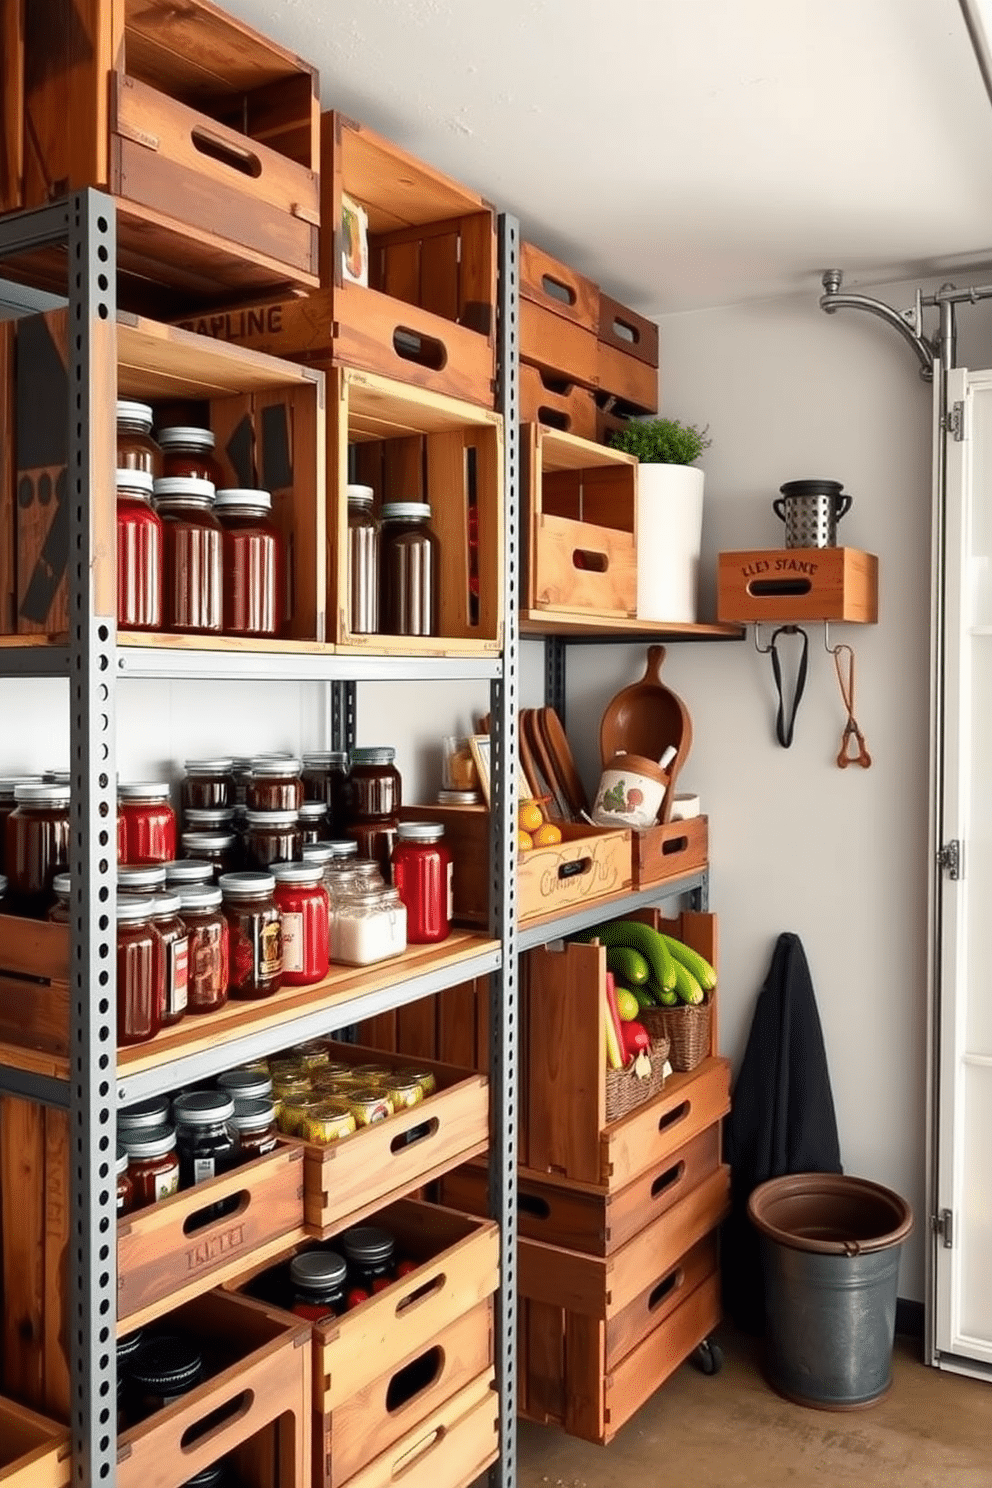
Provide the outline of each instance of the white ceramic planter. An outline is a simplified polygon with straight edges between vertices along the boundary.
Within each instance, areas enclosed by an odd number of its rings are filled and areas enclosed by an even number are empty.
[[[698,587],[703,501],[704,471],[691,466],[641,463],[638,470],[637,525],[637,618],[690,624],[698,619]]]

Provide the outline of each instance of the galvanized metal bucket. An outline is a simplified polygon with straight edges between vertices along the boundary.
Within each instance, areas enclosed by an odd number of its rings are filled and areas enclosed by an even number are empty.
[[[800,1174],[771,1180],[752,1191],[748,1204],[749,1217],[759,1231],[765,1287],[766,1373],[773,1388],[785,1397],[807,1406],[838,1410],[869,1406],[890,1388],[900,1252],[913,1223],[910,1205],[895,1192],[867,1180],[834,1174]]]
[[[780,487],[781,496],[773,501],[773,511],[785,522],[785,547],[790,548],[832,547],[837,545],[837,524],[850,508],[853,497],[843,493],[842,483],[830,480],[808,479],[787,482]]]

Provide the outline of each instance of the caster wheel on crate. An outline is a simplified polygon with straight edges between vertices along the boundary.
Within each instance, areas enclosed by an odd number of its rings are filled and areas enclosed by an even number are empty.
[[[691,1355],[692,1363],[705,1375],[715,1375],[721,1371],[723,1364],[723,1354],[720,1345],[707,1336],[696,1348]]]

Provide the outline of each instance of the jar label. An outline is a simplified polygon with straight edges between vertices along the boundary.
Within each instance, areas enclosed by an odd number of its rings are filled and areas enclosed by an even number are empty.
[[[305,970],[303,919],[302,913],[284,913],[282,917],[282,970],[287,973],[301,973]]]
[[[166,991],[166,1004],[168,1013],[174,1015],[182,1013],[187,1008],[188,996],[189,958],[189,939],[185,936],[172,942],[167,948]]]
[[[179,1168],[177,1162],[170,1170],[154,1175],[155,1202],[173,1196],[178,1190],[179,1184]]]
[[[215,1177],[215,1160],[211,1157],[206,1158],[194,1158],[194,1186]]]
[[[261,978],[267,979],[281,974],[283,967],[282,932],[281,923],[278,919],[263,927],[260,939],[260,952],[259,969]]]
[[[447,888],[446,892],[447,900],[447,906],[446,919],[450,923],[453,918],[454,913],[453,894],[453,861],[449,861],[447,865]]]

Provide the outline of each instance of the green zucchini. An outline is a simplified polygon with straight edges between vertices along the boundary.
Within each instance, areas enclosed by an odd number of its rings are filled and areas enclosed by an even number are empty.
[[[613,946],[608,948],[606,958],[607,969],[611,971],[628,986],[632,987],[645,984],[651,974],[651,967],[642,954],[628,946]]]
[[[577,940],[585,942],[598,940],[608,949],[622,947],[639,952],[649,964],[651,975],[658,986],[666,990],[672,990],[675,985],[675,963],[662,935],[647,925],[634,921],[619,920],[593,927],[577,936]]]
[[[681,962],[675,961],[676,976],[675,991],[677,996],[684,1004],[697,1005],[703,1003],[705,994],[702,987],[694,975]]]

